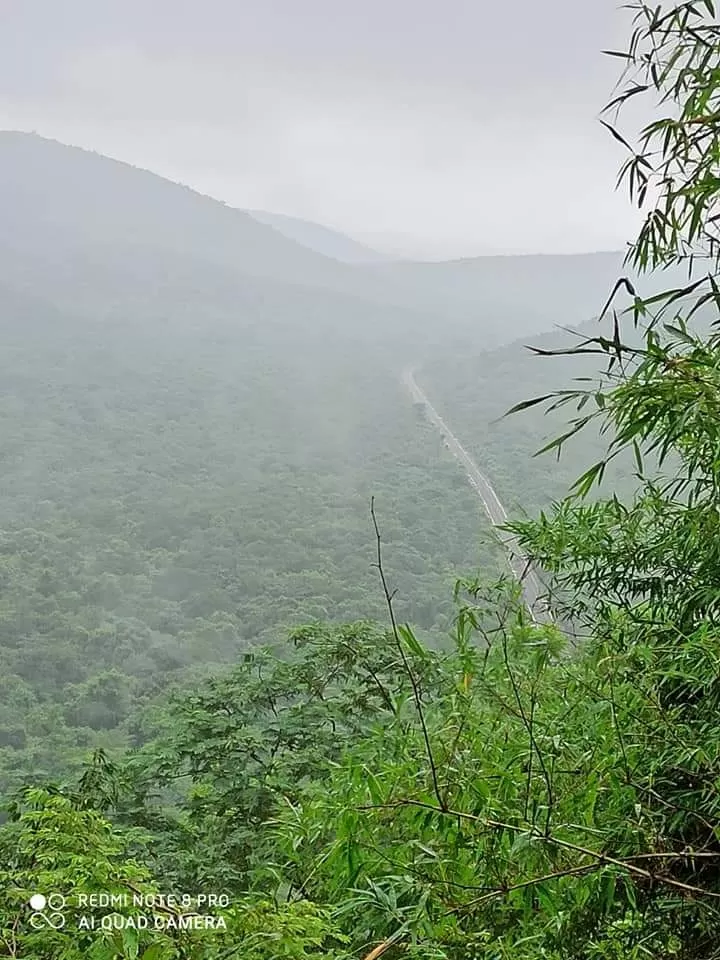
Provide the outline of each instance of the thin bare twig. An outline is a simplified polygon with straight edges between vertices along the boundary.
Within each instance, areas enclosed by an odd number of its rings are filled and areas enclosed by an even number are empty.
[[[525,809],[526,819],[530,795],[532,772],[532,757],[534,752],[537,756],[538,761],[545,784],[547,795],[547,810],[545,820],[545,835],[549,834],[550,824],[554,802],[554,796],[552,782],[550,775],[535,737],[534,728],[534,712],[535,702],[533,697],[531,718],[527,716],[516,680],[509,661],[507,637],[503,635],[502,644],[504,663],[523,724],[528,734],[530,747],[530,754],[526,784],[526,802]]]
[[[403,662],[404,668],[411,684],[413,696],[421,727],[431,773],[434,792],[442,811],[448,808],[440,788],[438,774],[424,714],[423,706],[418,683],[411,665],[406,654],[399,635],[393,604],[393,594],[390,590],[385,575],[382,560],[382,544],[380,532],[375,512],[374,497],[371,497],[371,513],[376,539],[376,552],[377,560],[375,565],[378,569],[389,614],[393,636]]]

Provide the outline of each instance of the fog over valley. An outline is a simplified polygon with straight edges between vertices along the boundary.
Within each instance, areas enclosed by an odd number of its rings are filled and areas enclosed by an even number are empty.
[[[457,418],[470,445],[525,391],[533,392],[533,370],[523,365],[520,337],[586,321],[598,310],[622,264],[622,253],[479,258],[433,263],[393,261],[320,226],[237,210],[149,172],[32,134],[0,132],[0,298],[4,346],[2,541],[9,587],[4,608],[5,761],[14,778],[18,761],[48,772],[89,747],[126,744],[140,704],[162,685],[207,672],[256,644],[284,645],[283,631],[304,620],[383,618],[383,601],[374,569],[370,498],[375,496],[402,611],[437,646],[452,623],[452,580],[461,569],[502,573],[505,561],[484,511],[432,425],[418,417],[400,377],[409,366],[430,383],[451,422]],[[543,472],[530,458],[539,435],[507,442],[505,457],[486,464],[501,497],[517,498],[517,473],[510,465],[519,451],[527,505]],[[522,375],[475,385],[471,420],[467,421],[458,365],[516,340],[508,349]],[[117,688],[110,707],[93,692],[100,682]],[[544,504],[564,490],[561,482],[547,488]]]

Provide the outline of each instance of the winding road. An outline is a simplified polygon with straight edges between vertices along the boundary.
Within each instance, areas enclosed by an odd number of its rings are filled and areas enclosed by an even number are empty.
[[[494,526],[502,525],[507,522],[508,516],[492,485],[449,428],[417,383],[412,370],[406,369],[402,376],[402,381],[409,392],[414,403],[422,405],[428,418],[442,433],[447,447],[464,468],[470,483],[477,493],[489,518]],[[512,573],[521,585],[524,601],[535,623],[547,622],[549,618],[548,610],[543,598],[546,592],[537,574],[532,568],[529,562],[517,548],[515,538],[504,540]]]

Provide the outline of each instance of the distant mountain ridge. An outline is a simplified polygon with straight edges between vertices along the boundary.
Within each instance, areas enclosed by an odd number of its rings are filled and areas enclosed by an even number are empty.
[[[558,324],[579,324],[597,313],[622,267],[622,253],[475,258],[446,262],[345,262],[317,251],[251,215],[145,170],[32,134],[0,131],[0,285],[22,289],[63,306],[97,302],[97,295],[118,297],[147,295],[149,288],[159,302],[161,289],[198,304],[221,297],[229,305],[246,288],[256,301],[275,297],[282,286],[285,303],[303,287],[303,310],[331,311],[338,328],[365,310],[386,318],[378,336],[405,337],[405,350],[414,354],[469,342],[492,346],[547,330]],[[307,244],[310,233],[336,246],[347,239],[356,257],[367,248],[319,226],[283,217],[284,228],[302,231]]]
[[[9,238],[15,247],[30,245],[34,248],[61,240],[64,246],[77,249],[100,242],[163,248],[223,264],[252,275],[322,282],[330,274],[344,268],[260,223],[246,213],[140,168],[85,150],[29,134],[2,132],[0,136],[0,196],[3,214],[0,224],[0,239]]]
[[[249,215],[259,222],[271,227],[290,239],[313,251],[344,263],[353,264],[363,264],[389,262],[396,259],[388,255],[381,253],[343,233],[318,223],[281,214],[252,210],[248,210]]]

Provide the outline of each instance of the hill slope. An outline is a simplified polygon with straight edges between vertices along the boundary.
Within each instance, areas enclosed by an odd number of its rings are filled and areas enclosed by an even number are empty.
[[[154,278],[155,284],[189,283],[204,292],[252,278],[328,291],[368,304],[412,312],[412,348],[473,344],[495,345],[550,328],[554,322],[579,323],[593,315],[619,270],[620,254],[555,257],[482,258],[446,263],[346,264],[314,252],[246,214],[143,170],[27,133],[0,133],[0,282],[56,297],[55,283],[67,282],[74,291],[99,277]]]
[[[311,250],[344,263],[357,264],[377,263],[393,260],[390,256],[379,252],[342,233],[320,224],[284,215],[262,211],[249,210],[248,213],[256,220],[273,228],[283,235]]]
[[[112,750],[142,739],[141,711],[168,689],[235,660],[253,643],[284,646],[287,627],[310,620],[384,617],[373,559],[369,498],[375,494],[387,545],[387,562],[405,615],[438,641],[452,618],[451,584],[456,570],[496,565],[492,550],[477,549],[485,524],[469,490],[433,435],[420,434],[397,378],[399,360],[424,321],[413,312],[304,280],[353,269],[322,258],[235,211],[141,171],[35,138],[0,137],[0,275],[0,457],[3,477],[0,505],[0,788],[18,776],[56,774],[98,745]]]
[[[98,257],[124,247],[160,249],[255,276],[322,284],[336,273],[342,278],[344,267],[301,246],[245,213],[149,172],[99,155],[33,135],[5,132],[0,133],[0,193],[3,215],[0,225],[0,241],[32,255],[60,255],[56,245],[61,242],[68,255],[93,249]]]

